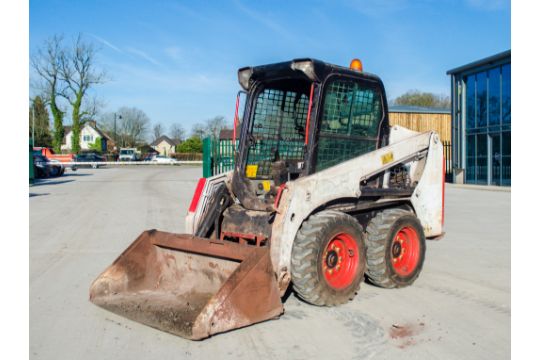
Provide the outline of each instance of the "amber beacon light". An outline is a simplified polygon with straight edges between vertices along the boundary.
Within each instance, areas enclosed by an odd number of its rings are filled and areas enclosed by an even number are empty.
[[[352,60],[350,64],[350,68],[354,70],[362,72],[363,71],[363,67],[362,62],[358,59],[356,58]]]

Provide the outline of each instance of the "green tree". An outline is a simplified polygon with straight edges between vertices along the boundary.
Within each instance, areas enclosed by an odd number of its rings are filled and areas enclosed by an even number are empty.
[[[89,149],[99,153],[103,152],[102,151],[102,141],[101,137],[97,137],[94,143],[89,145]]]
[[[180,144],[176,146],[176,152],[179,153],[202,153],[202,150],[203,146],[202,141],[200,137],[196,135],[191,136],[191,137]]]
[[[72,152],[76,153],[80,152],[80,137],[81,125],[85,120],[93,117],[97,111],[97,104],[94,98],[92,102],[88,100],[88,91],[95,85],[100,84],[105,82],[105,74],[103,71],[96,69],[96,60],[97,48],[91,43],[85,42],[80,34],[71,47],[62,51],[59,59],[61,79],[65,86],[60,94],[68,101],[72,108],[72,142],[71,146]]]
[[[40,96],[37,96],[33,99],[31,108],[29,110],[29,128],[30,136],[34,135],[34,146],[45,147],[51,147],[52,143],[52,140],[49,127],[50,127],[50,121],[49,114],[44,102]]]
[[[31,63],[32,67],[38,76],[38,80],[35,82],[35,86],[44,94],[44,101],[49,104],[53,118],[54,124],[54,132],[53,147],[56,152],[60,152],[62,143],[64,138],[64,133],[63,120],[64,112],[58,107],[58,94],[60,90],[61,83],[60,70],[61,67],[60,60],[63,51],[61,46],[62,40],[61,36],[55,35],[54,37],[47,39],[42,47],[38,49],[31,59]]]
[[[392,101],[392,104],[397,105],[403,105],[416,106],[438,108],[449,109],[451,104],[449,96],[445,95],[438,95],[433,93],[427,92],[422,92],[418,90],[409,90],[404,94],[398,97]]]

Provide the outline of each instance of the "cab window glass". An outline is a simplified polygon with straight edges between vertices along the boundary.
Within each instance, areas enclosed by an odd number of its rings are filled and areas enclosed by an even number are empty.
[[[378,89],[352,80],[344,79],[336,79],[328,84],[325,91],[320,131],[319,136],[317,162],[317,170],[321,170],[366,153],[376,149],[379,126],[382,116],[382,110],[381,97]]]

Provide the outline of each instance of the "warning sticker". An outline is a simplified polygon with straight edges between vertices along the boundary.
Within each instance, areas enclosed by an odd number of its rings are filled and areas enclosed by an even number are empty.
[[[246,177],[251,178],[255,178],[257,175],[258,165],[247,165],[246,168]]]
[[[394,161],[393,152],[389,152],[381,156],[382,164],[384,165],[386,164]]]
[[[265,180],[262,182],[264,191],[268,192],[269,191],[270,191],[271,186],[270,181],[266,180]]]

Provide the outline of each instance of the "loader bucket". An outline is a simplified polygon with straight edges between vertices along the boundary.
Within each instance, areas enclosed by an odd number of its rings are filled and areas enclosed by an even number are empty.
[[[272,266],[268,247],[258,247],[230,242],[205,239],[190,235],[169,233],[152,230],[143,233],[91,284],[90,299],[93,303],[110,311],[161,330],[193,340],[203,339],[211,335],[277,317],[284,312],[279,290]]]

